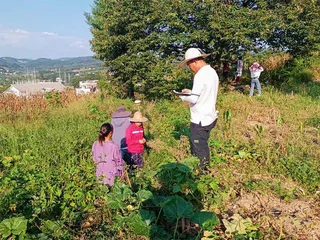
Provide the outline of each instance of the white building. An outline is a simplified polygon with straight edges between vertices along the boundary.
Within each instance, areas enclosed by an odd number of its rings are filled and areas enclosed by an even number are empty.
[[[36,83],[29,83],[13,84],[2,94],[14,94],[17,96],[27,96],[39,94],[43,93],[42,94],[53,91],[57,91],[62,92],[66,90],[66,88],[62,83],[56,82],[40,82]]]
[[[87,80],[85,81],[80,81],[79,84],[79,88],[76,88],[76,93],[77,95],[82,94],[87,94],[93,92],[93,93],[97,91],[98,80]]]

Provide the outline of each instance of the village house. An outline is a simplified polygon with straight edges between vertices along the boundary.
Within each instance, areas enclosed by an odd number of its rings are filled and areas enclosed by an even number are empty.
[[[2,93],[5,94],[14,94],[17,96],[30,96],[38,94],[43,94],[48,92],[55,91],[62,92],[66,90],[66,86],[59,82],[37,82],[35,83],[22,83],[12,84],[7,90]]]
[[[79,84],[79,88],[76,88],[76,93],[77,95],[82,94],[95,93],[97,90],[98,80],[87,80],[85,81],[80,81]]]

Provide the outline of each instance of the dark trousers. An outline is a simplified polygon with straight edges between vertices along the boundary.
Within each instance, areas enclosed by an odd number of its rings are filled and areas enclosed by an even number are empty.
[[[126,164],[130,165],[131,161],[131,156],[128,152],[127,148],[121,148],[120,151],[122,159],[126,162]]]
[[[144,164],[143,157],[143,152],[141,153],[129,153],[131,158],[130,160],[129,167],[130,165],[129,169],[132,170],[139,168],[142,168]]]
[[[200,124],[196,124],[191,122],[190,127],[191,136],[190,134],[191,148],[191,153],[200,159],[200,168],[203,169],[208,163],[209,165],[210,157],[210,150],[208,145],[208,141],[210,134],[211,131],[215,126],[217,122],[217,118],[213,123],[207,126],[201,126],[201,121]]]

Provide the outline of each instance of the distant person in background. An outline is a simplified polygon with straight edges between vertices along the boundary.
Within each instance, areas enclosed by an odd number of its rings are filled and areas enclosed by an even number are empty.
[[[92,149],[93,161],[97,164],[96,173],[98,180],[105,184],[112,186],[114,182],[115,177],[121,177],[123,173],[124,169],[124,162],[121,157],[119,147],[111,140],[113,132],[113,126],[109,123],[104,123],[100,128],[98,136],[98,140],[93,143]]]
[[[113,140],[114,142],[120,149],[122,159],[128,164],[129,164],[130,160],[130,156],[129,156],[125,137],[126,133],[126,129],[128,128],[131,123],[130,122],[130,117],[131,113],[130,111],[126,111],[126,109],[124,106],[120,106],[112,115],[112,118],[111,123],[114,129],[113,130]]]
[[[146,142],[145,135],[144,137],[144,132],[143,123],[148,121],[148,119],[144,117],[141,113],[142,112],[137,111],[136,113],[135,111],[133,118],[130,118],[131,125],[127,128],[126,133],[126,142],[128,147],[128,151],[131,157],[130,164],[130,169],[142,168],[144,163],[143,158],[144,146]]]
[[[261,87],[259,79],[261,72],[265,70],[263,69],[262,65],[261,67],[259,63],[255,62],[249,68],[251,75],[251,81],[250,96],[253,96],[254,92],[255,85],[257,88],[258,92],[258,96],[262,95],[261,94]]]
[[[223,63],[223,70],[222,68],[223,72],[223,80],[224,82],[228,82],[228,80],[230,69],[230,64],[226,61],[224,62]]]
[[[189,48],[185,54],[185,60],[180,63],[179,67],[185,66],[187,65],[194,74],[192,90],[188,89],[183,89],[182,92],[190,95],[187,96],[178,96],[184,101],[189,102],[191,116],[190,133],[191,150],[192,154],[199,158],[200,162],[200,171],[205,170],[210,161],[210,150],[208,145],[208,141],[211,131],[216,125],[218,117],[218,113],[216,110],[216,104],[218,91],[219,81],[218,75],[214,69],[204,61],[204,58],[211,54],[206,54],[195,48]]]
[[[244,64],[243,63],[242,56],[238,56],[238,58],[236,64],[236,71],[234,76],[233,83],[236,83],[241,84],[241,80],[243,68]]]

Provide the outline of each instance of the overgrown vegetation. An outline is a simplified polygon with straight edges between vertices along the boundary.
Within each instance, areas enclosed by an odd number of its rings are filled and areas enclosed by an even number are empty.
[[[272,88],[261,97],[250,99],[240,93],[220,91],[218,107],[222,115],[210,139],[212,160],[209,172],[200,177],[194,169],[199,161],[190,155],[188,138],[189,108],[179,101],[143,102],[142,111],[151,120],[146,125],[148,144],[144,169],[130,174],[131,187],[125,182],[119,182],[112,188],[98,184],[95,175],[95,166],[91,156],[91,146],[101,123],[110,120],[111,113],[121,104],[134,111],[132,100],[120,100],[109,96],[93,95],[82,97],[59,97],[54,95],[45,99],[26,99],[19,104],[20,100],[12,97],[1,103],[7,108],[1,108],[0,147],[0,236],[5,237],[23,236],[33,239],[68,239],[72,238],[101,239],[133,239],[138,235],[153,239],[209,238],[214,239],[224,238],[251,239],[302,236],[315,227],[305,227],[296,232],[276,224],[277,220],[267,210],[268,206],[257,215],[242,205],[237,209],[231,208],[253,193],[262,201],[265,196],[284,200],[288,203],[318,201],[314,195],[320,185],[319,162],[319,100],[297,95],[285,95]],[[318,208],[316,202],[312,205],[315,212]],[[280,211],[279,206],[272,206]]]
[[[92,45],[98,59],[104,60],[110,71],[100,79],[99,87],[102,91],[96,95],[78,96],[71,92],[64,94],[55,93],[29,98],[19,98],[12,96],[0,96],[0,238],[11,239],[224,239],[297,239],[320,238],[319,212],[320,159],[320,107],[318,42],[319,30],[319,3],[314,1],[137,1],[134,6],[131,1],[104,1],[96,0],[91,13],[86,15],[93,34]],[[231,61],[236,54],[245,53],[245,67],[257,60],[267,69],[262,75],[263,95],[258,98],[247,98],[246,93],[230,92],[224,84],[220,89],[217,108],[220,112],[219,121],[210,138],[211,160],[208,172],[200,176],[195,169],[199,160],[191,156],[189,145],[189,108],[171,95],[171,90],[191,86],[190,72],[176,68],[176,61],[189,46],[199,47],[212,54],[208,61],[219,68],[222,60]],[[97,184],[91,146],[102,123],[110,121],[111,114],[120,104],[135,112],[132,100],[125,97],[138,97],[144,100],[140,110],[150,121],[145,125],[147,142],[144,169],[128,174],[130,182],[119,181],[112,187]],[[248,72],[244,71],[243,82],[250,80]]]

